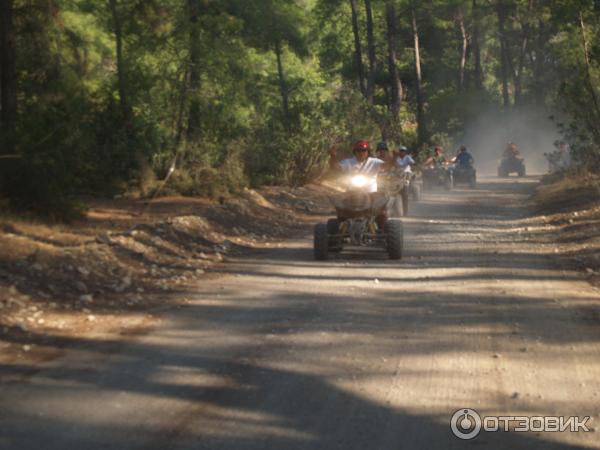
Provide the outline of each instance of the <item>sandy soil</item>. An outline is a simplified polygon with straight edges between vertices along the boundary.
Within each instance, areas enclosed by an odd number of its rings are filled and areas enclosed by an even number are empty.
[[[310,237],[282,241],[279,245],[229,256],[227,264],[214,266],[213,277],[204,278],[187,291],[178,308],[163,311],[158,322],[127,337],[64,336],[58,343],[71,349],[61,357],[41,364],[17,360],[1,366],[3,396],[0,400],[0,448],[255,449],[263,448],[308,449],[447,449],[471,447],[506,449],[567,449],[600,448],[597,430],[600,414],[600,292],[588,282],[589,273],[569,266],[570,256],[561,257],[560,232],[542,227],[563,227],[530,203],[537,184],[536,178],[521,180],[484,179],[476,191],[429,192],[406,221],[406,254],[401,262],[391,262],[380,252],[349,251],[327,262],[313,262]],[[591,416],[588,433],[482,432],[474,441],[461,441],[450,433],[450,417],[457,409],[471,407],[483,415],[562,415]],[[12,336],[12,345],[24,345],[32,337]],[[316,220],[325,210],[309,210]]]

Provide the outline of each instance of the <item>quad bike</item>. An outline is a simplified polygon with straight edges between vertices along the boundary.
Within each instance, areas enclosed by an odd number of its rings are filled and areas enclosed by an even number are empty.
[[[399,217],[408,215],[408,208],[411,185],[412,174],[398,168],[397,168],[380,173],[377,178],[379,187],[378,191],[385,193],[390,199],[391,203],[391,207],[388,213],[388,217]]]
[[[393,211],[395,199],[383,192],[369,193],[366,188],[373,179],[361,174],[350,177],[350,187],[347,192],[330,198],[335,208],[337,217],[329,219],[327,223],[318,223],[314,229],[314,256],[316,260],[327,260],[330,252],[341,252],[345,246],[350,245],[362,247],[368,246],[381,248],[388,252],[389,259],[398,260],[402,258],[403,246],[403,225],[401,220],[395,217]],[[385,213],[389,214],[383,230],[379,229],[376,218]]]
[[[512,173],[516,173],[520,177],[524,177],[526,174],[526,169],[523,158],[518,156],[505,156],[501,161],[500,165],[498,168],[498,177],[508,177]]]
[[[435,167],[431,166],[423,169],[422,173],[423,181],[423,189],[428,190],[434,187],[439,186],[443,186],[447,190],[451,190],[453,186],[453,177],[452,173],[447,166],[441,166]]]
[[[467,165],[456,165],[453,171],[453,185],[455,186],[459,184],[468,184],[472,188],[476,188],[476,170],[471,163]]]

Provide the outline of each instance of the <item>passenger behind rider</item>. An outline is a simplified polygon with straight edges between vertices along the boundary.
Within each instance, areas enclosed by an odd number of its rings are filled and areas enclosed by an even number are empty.
[[[377,144],[377,148],[376,152],[377,158],[385,162],[386,163],[390,164],[391,158],[390,152],[386,142],[382,141]]]
[[[331,169],[340,170],[346,173],[361,174],[373,178],[367,187],[367,191],[373,196],[377,193],[377,183],[376,178],[377,174],[385,168],[386,162],[382,159],[370,157],[370,143],[366,140],[359,140],[354,144],[353,149],[354,157],[337,161],[337,149],[334,145],[330,150],[330,157],[329,164]],[[380,229],[383,230],[386,219],[386,214],[384,213],[375,218]]]

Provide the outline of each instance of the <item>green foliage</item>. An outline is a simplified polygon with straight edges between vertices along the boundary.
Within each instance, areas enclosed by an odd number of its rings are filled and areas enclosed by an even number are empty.
[[[436,143],[449,146],[462,138],[466,126],[484,111],[499,114],[535,105],[540,109],[560,111],[563,134],[569,139],[578,158],[597,164],[600,144],[600,110],[593,100],[600,95],[600,31],[595,3],[558,0],[552,2],[460,0],[444,1],[372,0],[377,67],[373,71],[374,99],[370,103],[361,92],[349,0],[229,0],[210,2],[199,0],[14,0],[17,62],[18,113],[16,123],[2,135],[14,139],[19,159],[2,165],[2,193],[16,208],[36,210],[55,217],[71,217],[79,194],[112,195],[131,190],[151,195],[176,159],[176,169],[163,192],[218,196],[265,183],[303,184],[319,176],[325,166],[329,146],[335,142],[348,149],[354,140],[364,138],[379,141],[384,134],[396,145],[404,144],[417,151]],[[388,32],[385,5],[393,4],[397,10],[396,64],[404,89],[398,122],[392,115]],[[416,77],[411,5],[414,5],[420,36],[425,117],[431,138],[420,143],[416,123]],[[368,69],[365,1],[356,0],[363,66]],[[467,30],[468,50],[464,68],[464,86],[460,85],[459,67],[462,53],[461,17]],[[478,26],[482,80],[478,84],[474,36]],[[499,8],[506,6],[505,35],[499,33]],[[585,20],[589,65],[585,59],[580,18]],[[500,49],[507,48],[510,66],[504,74]],[[508,88],[509,105],[503,105],[503,80]]]

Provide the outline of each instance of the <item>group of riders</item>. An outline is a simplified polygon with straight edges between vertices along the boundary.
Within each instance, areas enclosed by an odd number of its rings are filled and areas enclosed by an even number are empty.
[[[376,175],[382,172],[392,170],[396,168],[404,172],[411,172],[411,167],[416,163],[405,146],[401,147],[391,155],[389,149],[385,142],[381,142],[377,145],[376,152],[376,156],[372,156],[372,151],[369,141],[365,140],[358,140],[353,147],[353,157],[338,161],[337,156],[337,149],[335,146],[330,149],[330,167],[344,172],[357,173],[372,177],[372,181],[367,190],[372,193],[377,191]]]
[[[337,149],[334,145],[330,150],[330,167],[345,172],[359,173],[369,176],[375,177],[381,172],[392,170],[411,173],[413,167],[416,163],[406,146],[402,146],[391,153],[386,142],[380,142],[376,148],[376,156],[372,156],[370,143],[366,140],[358,140],[353,147],[353,157],[337,161]],[[473,167],[474,159],[465,146],[461,144],[456,155],[449,158],[444,152],[442,146],[436,146],[431,154],[424,162],[423,167],[432,169],[446,168],[450,171],[460,170],[464,168]],[[375,180],[369,187],[369,192],[376,192],[378,187]]]
[[[368,188],[369,192],[377,192],[376,176],[382,172],[388,172],[394,170],[408,173],[412,173],[412,167],[417,163],[406,146],[401,146],[395,150],[391,151],[386,142],[379,142],[376,147],[374,156],[369,141],[365,140],[359,140],[354,144],[352,149],[353,157],[338,161],[337,154],[337,147],[333,146],[330,150],[330,168],[350,173],[360,173],[372,177],[373,180]],[[464,145],[460,146],[454,156],[448,157],[442,147],[438,145],[424,161],[422,165],[424,170],[446,170],[451,174],[471,169],[474,165],[474,158]],[[555,151],[544,154],[550,163],[549,172],[564,170],[571,165],[571,152],[568,144],[563,141],[555,141]],[[502,163],[522,162],[523,158],[517,145],[510,141],[502,153]]]
[[[405,146],[391,150],[385,142],[380,142],[373,151],[368,140],[359,140],[352,147],[353,157],[339,160],[335,144],[329,151],[329,164],[331,169],[345,174],[343,178],[347,185],[345,194],[330,197],[336,211],[336,217],[315,225],[314,236],[315,260],[327,260],[329,252],[341,252],[345,244],[365,245],[372,244],[384,244],[390,259],[402,259],[403,229],[400,217],[407,214],[409,193],[413,200],[419,200],[421,188],[428,189],[435,186],[443,186],[448,190],[461,183],[466,183],[473,189],[476,185],[476,171],[473,157],[465,145],[461,145],[455,154],[449,157],[439,145],[423,160],[420,167],[421,179],[417,184],[413,171],[416,161]],[[516,173],[520,178],[526,175],[524,160],[516,144],[510,142],[503,151],[498,171],[499,176],[504,178]],[[564,149],[557,145],[561,158],[565,157]]]
[[[378,175],[402,174],[414,182],[414,174],[412,169],[416,162],[406,146],[401,146],[396,150],[391,151],[386,142],[380,142],[376,147],[375,156],[372,155],[372,149],[368,140],[358,140],[352,148],[353,157],[338,160],[337,153],[337,147],[333,146],[330,150],[330,158],[329,163],[331,169],[354,175],[359,174],[368,177],[368,184],[363,188],[372,196],[378,196]],[[454,157],[449,158],[445,155],[441,146],[436,146],[431,155],[424,162],[424,170],[442,170],[455,171],[467,166],[472,168],[474,159],[463,144]],[[381,230],[386,219],[386,214],[381,214],[375,219]],[[407,206],[404,202],[403,215],[407,213]]]

